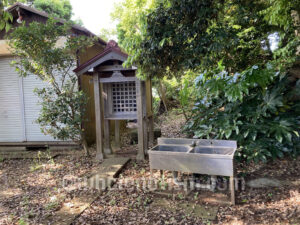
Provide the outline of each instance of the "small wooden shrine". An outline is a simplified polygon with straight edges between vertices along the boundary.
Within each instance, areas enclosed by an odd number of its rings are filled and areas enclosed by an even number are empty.
[[[120,145],[120,120],[137,120],[138,126],[138,152],[137,159],[143,160],[149,143],[153,143],[153,122],[152,99],[152,88],[150,80],[143,81],[136,77],[136,67],[126,68],[122,66],[123,62],[127,59],[128,55],[120,50],[116,42],[111,40],[103,51],[88,61],[78,67],[73,71],[80,75],[89,72],[93,77],[96,125],[96,131],[97,159],[102,160],[108,154],[112,153],[110,141],[110,120],[115,121],[115,135],[116,145]]]

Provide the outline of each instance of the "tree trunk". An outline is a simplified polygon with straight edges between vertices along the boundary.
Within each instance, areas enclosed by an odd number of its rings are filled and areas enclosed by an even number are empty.
[[[168,112],[167,105],[166,93],[166,89],[162,83],[163,82],[159,81],[159,90],[161,101],[162,101],[165,108],[165,111]]]
[[[295,27],[296,27],[295,34],[298,37],[300,37],[300,18],[299,14],[296,10],[292,10],[291,14],[292,16]],[[297,49],[296,55],[299,56],[300,54],[300,46],[298,46]]]

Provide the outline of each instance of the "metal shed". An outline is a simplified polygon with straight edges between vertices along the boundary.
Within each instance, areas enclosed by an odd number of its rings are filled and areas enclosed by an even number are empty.
[[[9,48],[5,35],[7,34],[5,30],[1,30],[0,33],[0,149],[2,145],[4,148],[16,146],[34,146],[36,147],[56,145],[74,145],[76,144],[70,141],[55,140],[49,135],[44,135],[41,131],[39,125],[35,122],[40,111],[40,107],[38,104],[38,97],[34,94],[33,90],[44,86],[45,84],[33,75],[31,75],[25,78],[20,77],[19,75],[11,65],[11,61],[16,60]],[[16,21],[20,16],[25,23],[26,24],[33,22],[45,23],[48,18],[48,14],[20,3],[16,3],[7,9],[13,16],[12,27],[17,27],[21,25]],[[94,52],[102,51],[106,45],[106,42],[98,38],[94,45],[89,48],[86,52],[78,55],[78,57],[83,62],[89,60],[95,55]],[[73,25],[71,30],[74,35],[96,36],[86,29],[77,25]],[[58,44],[63,44],[63,37],[61,42],[59,39]],[[92,134],[93,129],[86,129]],[[59,20],[62,25],[66,21]]]
[[[33,75],[31,75],[25,78],[20,77],[13,67],[10,66],[10,62],[15,58],[12,57],[0,57],[0,142],[28,142],[51,141],[56,141],[49,135],[44,135],[41,131],[39,125],[35,121],[37,118],[41,107],[38,104],[38,97],[35,95],[33,90],[37,87],[43,87],[45,84]]]

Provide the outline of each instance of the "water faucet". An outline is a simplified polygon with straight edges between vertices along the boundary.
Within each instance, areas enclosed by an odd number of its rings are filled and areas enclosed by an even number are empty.
[[[191,142],[190,147],[195,147],[196,145],[196,141],[192,141],[192,144]]]

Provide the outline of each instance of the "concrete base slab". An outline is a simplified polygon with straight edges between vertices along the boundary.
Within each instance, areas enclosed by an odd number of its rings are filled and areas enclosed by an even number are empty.
[[[119,157],[117,158],[113,157],[111,158],[105,159],[103,162],[96,171],[93,171],[94,175],[97,175],[101,177],[109,177],[113,178],[117,176],[122,168],[125,166],[130,159],[129,158]]]
[[[118,157],[120,158],[109,158],[104,160],[104,161],[96,171],[93,171],[92,176],[89,177],[88,182],[88,186],[92,188],[103,190],[105,190],[113,185],[115,181],[114,178],[116,178],[122,169],[127,163],[130,159],[128,158]]]
[[[49,218],[44,221],[43,220],[43,224],[49,224],[51,220],[51,224],[64,225],[68,225],[72,223],[81,213],[93,203],[102,192],[99,192],[99,194],[84,194],[80,197],[76,197],[69,202],[63,204],[62,208]],[[121,170],[126,164],[130,159],[128,158],[109,158],[104,160],[97,170],[93,171],[91,176],[88,179],[88,187],[97,188],[97,184],[99,184],[99,187],[103,187],[102,191],[106,190],[109,187],[113,184],[114,178],[116,178]]]
[[[71,224],[86,208],[90,206],[90,204],[94,201],[96,197],[93,195],[83,195],[85,196],[76,197],[69,202],[64,203],[61,209],[52,217],[50,217],[43,222],[45,224],[49,224],[62,225]]]

